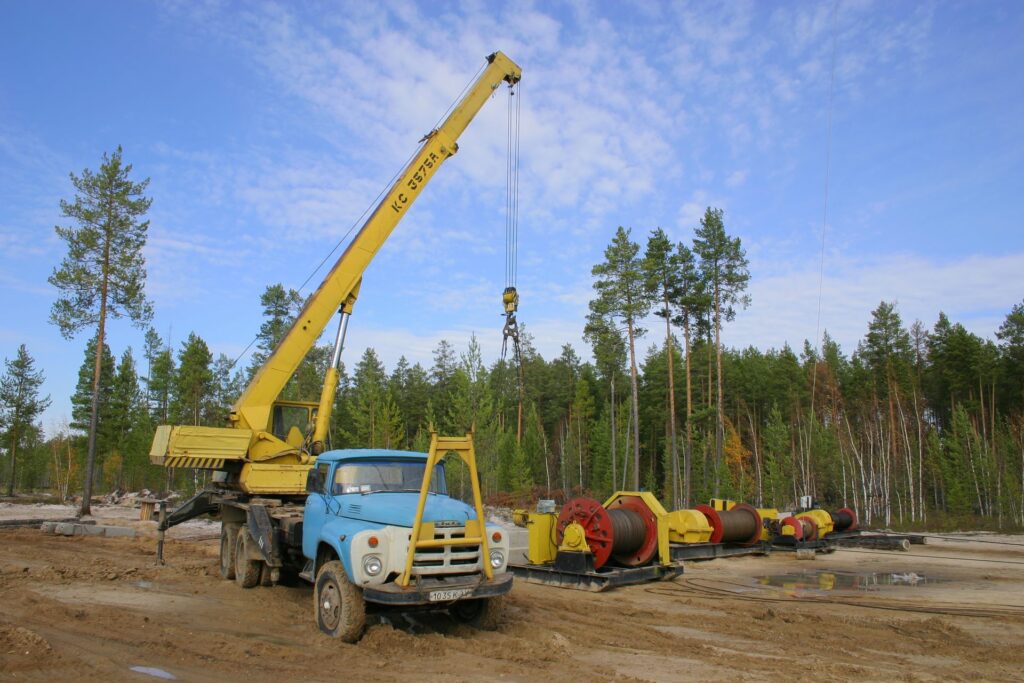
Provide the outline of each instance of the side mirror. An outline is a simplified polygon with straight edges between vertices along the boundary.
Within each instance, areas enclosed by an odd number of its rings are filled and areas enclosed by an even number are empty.
[[[306,484],[306,493],[323,493],[324,489],[324,479],[322,470],[317,467],[313,467],[308,472]]]

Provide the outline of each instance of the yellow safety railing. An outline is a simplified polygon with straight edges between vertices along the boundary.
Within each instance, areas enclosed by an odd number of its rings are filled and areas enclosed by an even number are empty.
[[[404,574],[398,580],[399,586],[408,586],[411,579],[416,550],[456,545],[460,546],[479,545],[482,569],[488,580],[493,578],[481,495],[474,450],[472,432],[468,433],[463,437],[440,437],[432,429],[431,441],[409,544]],[[458,538],[436,539],[421,539],[420,535],[423,524],[423,515],[435,468],[445,455],[450,452],[454,452],[465,462],[469,469],[476,515],[477,536]],[[467,524],[467,534],[471,525]]]

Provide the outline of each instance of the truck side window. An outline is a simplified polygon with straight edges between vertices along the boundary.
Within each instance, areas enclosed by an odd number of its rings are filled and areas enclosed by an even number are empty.
[[[327,493],[330,487],[329,484],[329,475],[330,463],[320,463],[316,465],[319,475],[319,481],[323,483],[321,493]]]

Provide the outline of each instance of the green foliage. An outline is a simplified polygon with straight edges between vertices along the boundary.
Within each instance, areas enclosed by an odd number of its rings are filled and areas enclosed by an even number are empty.
[[[593,267],[595,298],[589,304],[592,320],[588,326],[606,336],[619,324],[625,325],[627,335],[629,356],[632,417],[633,487],[640,488],[640,463],[638,385],[635,340],[645,334],[645,330],[639,326],[640,321],[648,314],[654,302],[644,268],[644,262],[639,256],[639,246],[630,239],[631,231],[619,226],[613,240],[605,250],[605,260]]]
[[[149,222],[143,219],[153,200],[143,196],[149,181],[133,182],[129,176],[133,166],[122,163],[122,150],[119,145],[112,155],[105,154],[98,173],[85,168],[80,176],[69,175],[77,193],[73,202],[61,200],[62,215],[74,223],[72,227],[55,226],[56,233],[67,245],[67,254],[48,280],[61,294],[52,306],[50,320],[68,340],[82,329],[95,327],[97,331],[85,483],[81,512],[89,514],[98,435],[101,368],[107,318],[127,317],[136,325],[144,327],[152,317],[152,306],[143,293],[146,274],[143,250],[146,241]]]
[[[348,447],[367,448],[398,448],[406,437],[400,412],[388,386],[387,377],[384,367],[373,350],[368,348],[355,368],[351,390],[348,395],[348,415],[351,423],[343,430],[343,437]]]
[[[1000,343],[1000,351],[1002,366],[1002,389],[1001,394],[1004,398],[1004,404],[1008,412],[1021,412],[1024,408],[1024,301],[1013,307],[996,333]]]
[[[79,369],[76,389],[71,398],[72,412],[71,429],[88,434],[93,396],[93,374],[97,343],[95,335],[87,343],[82,364]],[[109,439],[109,432],[106,428],[110,421],[109,417],[111,413],[110,401],[116,371],[114,358],[108,345],[104,343],[101,358],[101,368],[98,397],[99,426],[97,432],[98,452],[106,452]]]
[[[7,496],[13,496],[18,476],[17,465],[19,453],[38,441],[40,431],[34,422],[50,404],[50,396],[40,397],[39,391],[44,379],[43,371],[35,369],[35,361],[28,353],[25,344],[21,344],[14,359],[4,361],[5,373],[0,379],[0,432],[9,460],[7,483]]]
[[[744,293],[750,280],[749,263],[739,237],[731,237],[725,232],[722,209],[708,207],[695,232],[694,251],[700,259],[701,278],[712,299],[713,306],[717,309],[716,316],[729,322],[735,318],[735,306],[747,307],[750,303],[750,296]]]
[[[205,341],[193,332],[188,337],[179,351],[177,361],[178,367],[174,382],[174,394],[171,413],[176,424],[202,425],[210,414],[210,403],[214,394],[214,374],[212,368],[212,355]]]
[[[152,307],[144,295],[145,263],[142,249],[145,244],[149,222],[143,218],[153,201],[144,195],[149,179],[137,183],[128,178],[133,166],[122,163],[122,150],[119,145],[112,155],[104,154],[99,172],[84,169],[80,176],[69,174],[77,194],[73,202],[60,200],[62,215],[75,223],[73,227],[55,226],[56,234],[66,243],[68,251],[61,264],[50,276],[49,282],[62,293],[51,309],[51,320],[66,338],[71,338],[81,329],[101,324],[104,316],[128,318],[138,324],[145,324],[152,316]]]

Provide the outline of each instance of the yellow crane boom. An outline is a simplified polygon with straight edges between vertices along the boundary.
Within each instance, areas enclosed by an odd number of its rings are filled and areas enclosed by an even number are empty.
[[[364,271],[441,165],[458,150],[457,140],[493,92],[504,83],[514,85],[521,78],[521,69],[503,53],[496,52],[487,57],[488,64],[439,127],[424,136],[420,148],[383,197],[360,230],[306,304],[284,337],[253,377],[233,407],[229,417],[230,427],[158,426],[150,454],[151,462],[169,467],[205,468],[225,471],[224,482],[249,493],[301,494],[304,490],[305,475],[313,459],[324,449],[338,377],[338,367],[348,319],[357,297]],[[279,400],[280,394],[337,311],[341,313],[331,361],[318,404]],[[305,426],[313,424],[311,433]]]

